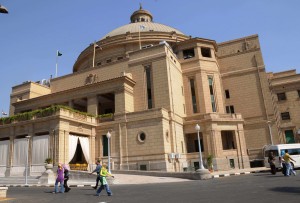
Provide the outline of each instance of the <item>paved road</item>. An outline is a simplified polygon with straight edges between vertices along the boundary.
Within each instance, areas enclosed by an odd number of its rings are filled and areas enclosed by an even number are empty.
[[[104,190],[99,197],[94,196],[95,192],[91,187],[82,187],[73,188],[69,193],[63,194],[51,194],[53,188],[45,187],[11,187],[9,188],[7,197],[12,199],[4,201],[9,203],[16,202],[28,203],[33,202],[61,202],[66,203],[71,202],[90,203],[105,202],[128,203],[161,203],[200,203],[198,202],[213,203],[219,202],[226,203],[244,202],[265,203],[276,203],[278,202],[299,203],[300,199],[300,175],[289,177],[284,177],[280,172],[276,175],[272,175],[268,173],[257,173],[245,175],[226,177],[215,179],[206,180],[166,183],[158,183],[134,185],[111,185],[113,196],[108,197]]]

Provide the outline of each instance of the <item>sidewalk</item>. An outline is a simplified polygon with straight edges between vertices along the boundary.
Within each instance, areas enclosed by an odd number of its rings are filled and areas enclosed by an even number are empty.
[[[182,178],[168,177],[164,177],[144,175],[123,174],[119,174],[115,173],[115,178],[108,178],[111,184],[119,185],[124,184],[143,184],[162,183],[177,182],[192,181],[196,181],[194,180],[186,179]],[[244,175],[252,173],[259,173],[271,170],[265,167],[261,167],[259,168],[238,169],[234,169],[227,171],[216,171],[212,172],[212,178],[218,178],[232,176],[240,175]],[[85,178],[72,178],[67,182],[71,187],[75,187],[94,186],[96,178],[95,174],[90,176],[85,176]],[[24,177],[0,177],[0,186],[9,187],[24,187]],[[28,177],[28,183],[30,187],[34,186],[39,187],[44,186],[53,187],[53,185],[38,185],[38,177]]]

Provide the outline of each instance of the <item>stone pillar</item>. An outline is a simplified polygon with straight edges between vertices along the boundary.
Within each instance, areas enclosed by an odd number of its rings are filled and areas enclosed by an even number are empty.
[[[238,124],[238,129],[235,133],[236,138],[238,145],[237,143],[237,148],[239,156],[241,156],[237,158],[239,159],[241,164],[241,168],[250,168],[250,163],[248,155],[247,155],[245,139],[243,126],[242,124]]]
[[[15,140],[14,131],[14,127],[10,127],[10,131],[9,140],[10,140],[9,147],[9,152],[7,166],[5,173],[5,177],[9,177],[11,173],[11,168],[13,165],[13,156],[14,148],[13,150],[14,144],[14,138]]]
[[[68,104],[70,108],[74,108],[74,105],[73,100],[71,100],[67,103],[70,103]]]
[[[30,176],[32,161],[32,142],[34,134],[33,129],[33,125],[29,125],[28,128],[28,136],[30,136],[28,144],[28,176]]]
[[[66,131],[61,129],[59,129],[56,131],[55,148],[56,155],[55,160],[55,165],[57,165],[59,163],[64,163],[66,161],[65,144],[66,138],[65,140],[65,135]]]
[[[95,151],[96,141],[96,128],[93,127],[92,130],[91,135],[89,140],[90,148],[90,164],[89,162],[90,168],[88,169],[93,170],[95,167],[95,160],[96,160],[95,156],[96,150]]]
[[[211,130],[212,142],[212,154],[213,154],[215,158],[221,157],[222,155],[222,151],[223,147],[222,144],[221,131],[213,130]]]
[[[54,160],[55,150],[54,145],[55,147],[54,143],[55,129],[50,129],[49,132],[49,153],[48,157],[49,157],[53,158],[51,159]]]
[[[95,96],[88,97],[87,102],[87,112],[93,115],[98,115],[98,100],[97,95],[93,95]]]
[[[124,85],[123,89],[119,90],[120,91],[115,92],[115,113],[133,112],[134,110],[134,102],[133,93],[133,89],[131,86],[124,84]]]
[[[63,147],[64,145],[63,149],[64,153],[63,151],[64,156],[63,163],[68,164],[69,160],[69,131],[64,130],[64,136]]]

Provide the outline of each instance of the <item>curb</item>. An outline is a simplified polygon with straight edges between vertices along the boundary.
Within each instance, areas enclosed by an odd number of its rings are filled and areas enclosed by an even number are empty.
[[[237,172],[235,173],[221,174],[217,175],[213,175],[213,178],[217,178],[226,177],[232,176],[245,175],[253,173],[257,173],[268,172],[268,170],[263,170],[259,171],[254,171],[240,172],[241,173]]]

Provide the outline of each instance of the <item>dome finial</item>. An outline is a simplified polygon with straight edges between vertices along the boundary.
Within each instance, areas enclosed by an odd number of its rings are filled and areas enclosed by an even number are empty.
[[[138,3],[140,4],[140,10],[142,10],[142,3]]]

